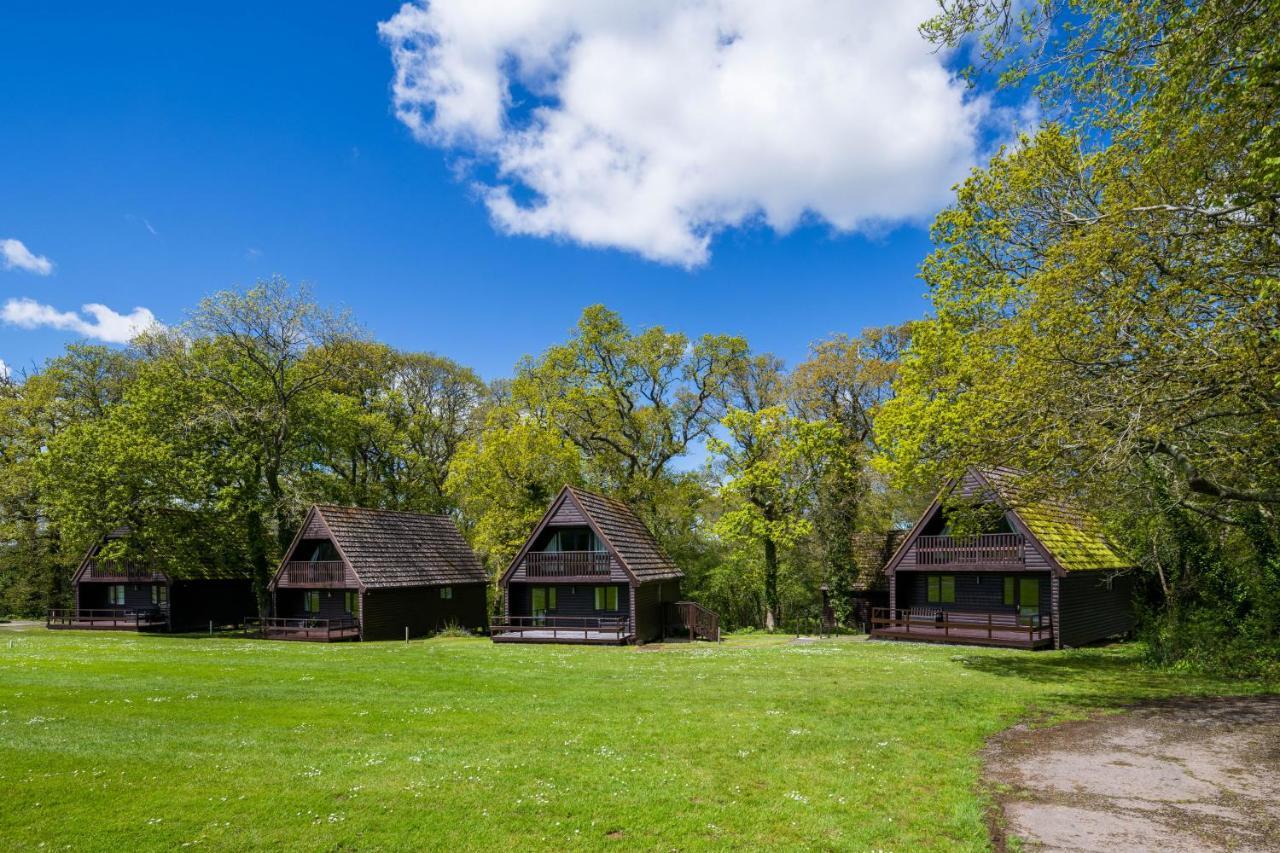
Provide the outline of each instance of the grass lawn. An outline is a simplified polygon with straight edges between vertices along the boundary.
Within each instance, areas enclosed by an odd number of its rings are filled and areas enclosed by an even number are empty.
[[[687,849],[742,847],[845,849],[981,849],[987,846],[977,753],[988,736],[1021,718],[1070,716],[1168,694],[1245,692],[1259,687],[1151,672],[1137,665],[1133,647],[1058,653],[1030,653],[838,639],[799,646],[779,637],[747,636],[712,645],[631,648],[494,645],[486,640],[454,639],[324,646],[247,640],[50,632],[0,632],[0,847],[7,849],[169,849],[186,845],[223,849]]]

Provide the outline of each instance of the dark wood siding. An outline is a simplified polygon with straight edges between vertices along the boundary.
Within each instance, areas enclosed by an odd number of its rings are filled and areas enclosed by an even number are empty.
[[[1133,595],[1132,577],[1116,576],[1106,572],[1068,572],[1060,581],[1060,604],[1059,631],[1062,644],[1068,646],[1078,646],[1128,632],[1134,628]]]
[[[680,581],[676,579],[653,582],[640,585],[635,591],[635,634],[637,642],[642,643],[660,639],[664,633],[664,622],[669,616],[669,604],[680,600]]]
[[[275,592],[275,616],[285,618],[303,618],[309,616],[317,618],[331,619],[349,616],[358,616],[358,612],[351,615],[345,610],[347,589],[319,589],[319,612],[309,613],[305,610],[305,596],[308,590],[301,588],[281,588]],[[358,594],[355,610],[359,609]]]
[[[904,609],[911,608],[924,608],[970,612],[1014,613],[1017,608],[1003,604],[1004,575],[987,572],[979,573],[940,572],[905,572],[897,575],[898,581],[896,607]],[[945,604],[928,602],[927,578],[932,575],[951,575],[955,577],[955,603]],[[1046,572],[1038,575],[1039,581],[1040,612],[1044,615],[1050,614],[1052,605],[1051,576]],[[1026,572],[1008,573],[1019,578],[1027,577]]]
[[[624,616],[630,613],[630,587],[625,584],[604,583],[600,584],[541,584],[528,581],[528,583],[509,583],[509,615],[522,616],[531,615],[531,601],[529,589],[536,586],[555,586],[557,590],[557,608],[547,615],[564,616]],[[595,611],[595,586],[614,586],[618,588],[618,611]]]
[[[117,584],[96,581],[78,583],[78,607],[85,609],[111,609],[136,610],[152,608],[152,587],[165,585],[162,583],[132,583],[124,581],[119,584],[125,587],[125,602],[122,606],[107,604],[108,588]]]
[[[570,493],[565,499],[552,517],[548,520],[548,524],[561,525],[587,525],[587,520]]]
[[[441,587],[378,588],[366,590],[362,598],[362,637],[367,640],[402,639],[408,626],[410,636],[422,636],[454,625],[471,630],[481,629],[486,626],[487,584],[452,585],[452,599],[441,598]]]

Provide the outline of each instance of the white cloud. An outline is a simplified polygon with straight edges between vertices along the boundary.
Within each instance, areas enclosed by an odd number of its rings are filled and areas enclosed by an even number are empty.
[[[655,260],[693,266],[706,262],[711,235],[725,228],[761,222],[782,233],[813,217],[843,232],[880,230],[887,224],[925,219],[948,201],[950,186],[965,175],[978,154],[978,127],[989,106],[970,97],[915,28],[936,10],[936,0],[652,0],[628,5],[575,0],[416,0],[379,26],[396,66],[393,99],[397,116],[422,141],[494,164],[496,177],[477,186],[497,227],[509,233],[565,238],[587,245],[623,248]]]
[[[82,314],[70,311],[63,312],[28,298],[8,299],[0,310],[0,321],[26,329],[46,327],[74,332],[85,337],[111,343],[127,343],[147,328],[159,325],[153,313],[146,308],[136,307],[129,314],[121,314],[104,305],[93,303],[82,306]]]
[[[44,276],[51,275],[54,265],[47,257],[36,255],[29,250],[20,240],[12,238],[0,239],[0,255],[3,259],[5,269],[18,269]]]

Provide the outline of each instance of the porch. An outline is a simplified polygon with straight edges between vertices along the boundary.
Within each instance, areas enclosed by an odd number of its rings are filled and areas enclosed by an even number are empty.
[[[936,535],[922,535],[916,538],[913,549],[917,566],[935,568],[973,569],[980,568],[1004,568],[1017,569],[1026,563],[1026,543],[1024,535],[1013,533],[997,533],[966,536]]]
[[[141,631],[166,629],[168,625],[168,614],[165,610],[157,608],[134,609],[118,608],[103,608],[99,609],[49,609],[45,626],[50,629],[103,630],[118,630]]]
[[[315,642],[331,642],[359,640],[361,636],[359,620],[350,617],[330,618],[321,618],[251,617],[244,620],[244,631],[247,636],[253,636],[264,639],[310,641]]]
[[[869,634],[873,638],[925,642],[997,646],[1030,650],[1051,647],[1054,635],[1052,621],[1048,615],[1027,617],[1007,612],[969,612],[918,607],[907,609],[873,608]]]
[[[626,617],[518,616],[498,617],[490,626],[491,638],[494,642],[559,643],[622,645],[631,641],[633,636],[630,619]]]

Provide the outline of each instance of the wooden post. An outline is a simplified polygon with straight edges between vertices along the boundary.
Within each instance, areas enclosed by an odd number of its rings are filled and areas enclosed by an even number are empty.
[[[988,640],[992,638],[992,615],[989,611],[987,614]]]
[[[213,636],[213,622],[211,619],[209,622],[209,636]]]
[[[408,643],[409,641],[409,627],[405,625],[405,642]]]

